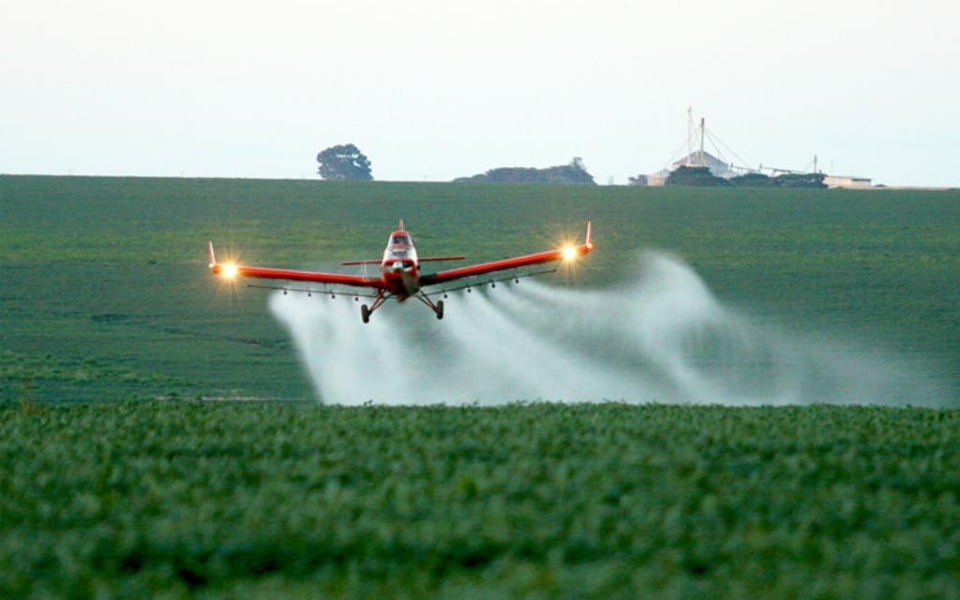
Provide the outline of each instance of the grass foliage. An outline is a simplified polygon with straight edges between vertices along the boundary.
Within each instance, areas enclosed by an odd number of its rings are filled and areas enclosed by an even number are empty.
[[[44,405],[25,402],[0,405],[0,597],[431,597],[955,597],[960,591],[960,412],[953,410],[830,407],[742,408],[662,406],[517,404],[500,407],[322,407],[300,404],[171,402]]]
[[[0,398],[62,401],[168,397],[253,397],[273,399],[309,399],[314,396],[284,329],[266,311],[266,292],[222,286],[207,273],[205,243],[212,238],[223,256],[235,255],[250,263],[300,268],[338,269],[340,259],[378,258],[388,233],[402,217],[416,236],[421,254],[467,254],[470,260],[488,260],[550,247],[564,237],[582,236],[583,221],[592,218],[598,248],[578,273],[578,286],[604,288],[627,279],[638,251],[653,248],[675,253],[693,266],[722,301],[799,331],[820,330],[900,353],[949,373],[960,370],[960,194],[953,192],[596,187],[563,186],[0,176],[0,345],[13,365],[0,371]],[[89,363],[100,365],[87,380],[63,372]]]

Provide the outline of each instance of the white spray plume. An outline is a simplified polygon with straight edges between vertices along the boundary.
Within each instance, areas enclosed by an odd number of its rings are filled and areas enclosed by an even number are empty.
[[[600,291],[551,287],[528,279],[490,291],[456,292],[446,300],[445,320],[439,321],[417,301],[389,302],[364,326],[358,304],[351,299],[326,301],[301,295],[274,294],[269,301],[273,314],[288,328],[322,403],[352,404],[504,403],[518,400],[659,402],[752,405],[826,403],[946,405],[929,377],[888,356],[836,345],[808,334],[802,338],[756,322],[720,304],[699,276],[682,261],[664,254],[646,253],[641,258],[636,279],[618,288]]]

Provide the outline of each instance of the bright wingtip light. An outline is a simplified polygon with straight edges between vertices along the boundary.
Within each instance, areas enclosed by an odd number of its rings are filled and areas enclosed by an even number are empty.
[[[568,261],[572,260],[577,257],[578,253],[576,247],[568,245],[562,248],[562,255],[564,260]]]
[[[232,263],[228,263],[221,266],[223,267],[221,272],[224,278],[230,279],[234,279],[238,273],[238,269],[236,265]]]

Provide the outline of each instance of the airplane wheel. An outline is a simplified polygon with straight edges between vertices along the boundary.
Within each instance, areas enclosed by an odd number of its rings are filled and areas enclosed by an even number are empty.
[[[444,312],[444,302],[441,300],[436,303],[436,315],[438,320],[442,320]]]
[[[371,313],[369,307],[364,303],[361,307],[361,314],[363,323],[369,323]]]

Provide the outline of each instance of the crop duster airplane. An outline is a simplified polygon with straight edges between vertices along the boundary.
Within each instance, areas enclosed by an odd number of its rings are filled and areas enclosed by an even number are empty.
[[[339,287],[364,288],[368,293],[358,291],[348,292],[358,299],[362,296],[372,298],[372,305],[361,304],[361,315],[364,323],[368,323],[371,316],[388,299],[393,297],[402,302],[412,297],[417,299],[430,308],[439,320],[443,318],[444,304],[442,300],[434,302],[431,296],[486,283],[490,283],[491,279],[463,284],[464,279],[533,266],[558,263],[553,269],[513,275],[502,280],[517,280],[522,276],[536,275],[556,271],[560,263],[569,262],[592,251],[595,247],[591,237],[591,222],[587,223],[585,242],[578,245],[566,245],[547,251],[424,274],[420,273],[420,263],[430,262],[464,260],[464,256],[418,257],[411,235],[400,220],[398,230],[391,233],[381,260],[344,261],[342,265],[363,265],[380,264],[380,276],[376,277],[238,265],[232,262],[217,263],[212,242],[208,244],[209,268],[215,274],[229,280],[241,277],[313,283]],[[311,293],[328,293],[328,289],[316,290],[263,285],[254,287]],[[460,283],[459,287],[449,287],[454,282]],[[428,292],[428,287],[438,290]]]

